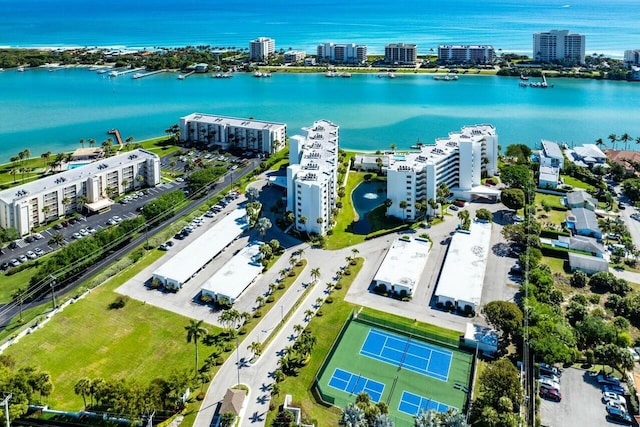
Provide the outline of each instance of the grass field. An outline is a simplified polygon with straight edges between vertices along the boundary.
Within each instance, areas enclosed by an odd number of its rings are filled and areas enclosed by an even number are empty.
[[[82,398],[74,394],[74,385],[81,377],[135,380],[144,385],[154,378],[168,376],[173,370],[193,372],[194,350],[192,344],[187,344],[184,327],[189,323],[187,318],[130,299],[124,308],[112,311],[108,307],[117,296],[112,290],[146,264],[142,262],[131,269],[126,270],[101,287],[96,289],[80,301],[67,307],[63,312],[58,314],[43,328],[25,337],[4,352],[16,360],[18,367],[33,366],[50,373],[55,387],[48,401],[50,406],[69,410],[78,410],[82,408]],[[201,346],[200,351],[201,361],[208,356],[209,347]],[[217,327],[207,326],[210,333],[216,333]],[[149,260],[155,260],[155,251],[149,255]]]
[[[565,184],[567,185],[571,185],[572,187],[587,190],[594,190],[593,186],[589,184],[567,175],[562,175],[561,177]]]
[[[466,393],[459,388],[453,388],[456,383],[469,388],[472,357],[469,353],[450,348],[443,348],[444,351],[451,351],[453,355],[447,381],[440,380],[411,370],[406,367],[400,368],[392,363],[388,363],[360,354],[360,350],[371,329],[385,330],[380,327],[371,326],[354,319],[349,325],[338,343],[319,380],[319,384],[323,394],[332,397],[336,406],[343,407],[355,400],[355,395],[330,386],[329,382],[336,369],[341,369],[385,385],[380,400],[388,404],[390,417],[394,420],[396,426],[413,426],[413,416],[399,410],[402,395],[404,391],[462,410],[466,401]],[[440,347],[434,344],[417,340],[414,338],[410,341],[414,344],[420,342],[435,347]],[[400,332],[393,332],[394,335],[400,335]]]

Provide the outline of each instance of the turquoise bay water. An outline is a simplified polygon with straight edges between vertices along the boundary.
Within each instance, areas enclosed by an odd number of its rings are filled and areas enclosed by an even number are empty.
[[[216,114],[286,122],[291,136],[317,119],[329,119],[340,126],[341,146],[351,149],[369,150],[384,149],[394,143],[400,148],[408,148],[419,140],[428,143],[466,125],[489,122],[497,128],[502,146],[519,142],[535,147],[542,138],[573,143],[589,143],[613,133],[640,136],[640,84],[591,80],[549,79],[554,89],[519,88],[518,79],[490,76],[461,76],[457,82],[438,82],[428,75],[398,75],[396,79],[380,78],[373,74],[330,79],[321,74],[294,74],[276,73],[269,79],[257,79],[248,74],[239,74],[230,79],[214,79],[209,75],[195,75],[180,81],[175,73],[167,73],[136,80],[127,75],[112,79],[84,69],[64,69],[59,71],[31,70],[21,73],[11,70],[0,72],[0,162],[28,147],[34,156],[48,150],[58,152],[78,148],[80,139],[94,138],[100,143],[109,137],[107,130],[118,127],[123,137],[134,136],[136,140],[160,135],[180,117],[195,111]]]

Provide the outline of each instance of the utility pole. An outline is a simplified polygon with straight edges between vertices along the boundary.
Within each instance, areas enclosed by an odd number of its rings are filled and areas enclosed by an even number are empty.
[[[239,339],[237,335],[236,337],[236,344],[237,362],[237,373],[238,383],[237,381],[238,387],[240,384],[240,367],[239,348]]]
[[[50,285],[52,296],[53,309],[56,309],[57,307],[55,296],[55,288],[56,282],[55,277],[51,275],[50,277],[51,279]]]
[[[9,393],[4,399],[2,403],[3,404],[5,408],[6,426],[6,427],[10,427],[9,410],[8,406],[9,402],[9,401],[12,397],[12,393]]]

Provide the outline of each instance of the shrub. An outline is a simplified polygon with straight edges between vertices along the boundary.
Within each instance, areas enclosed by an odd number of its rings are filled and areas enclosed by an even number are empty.
[[[351,273],[350,269],[345,269],[343,274],[347,276],[351,275]]]
[[[294,270],[290,270],[288,274],[289,277],[294,277],[296,274]]]
[[[215,365],[217,366],[221,366],[224,362],[224,358],[221,356],[220,356],[215,359]]]
[[[275,301],[275,297],[273,295],[269,295],[266,300],[267,303],[273,303]]]
[[[205,304],[209,304],[213,301],[213,297],[209,294],[203,293],[201,293],[199,298],[202,303]]]
[[[335,284],[334,289],[338,290],[342,289],[342,287],[341,282],[340,284],[339,282]]]
[[[119,309],[124,308],[129,298],[126,296],[119,296],[109,305],[109,309]]]
[[[246,335],[247,332],[247,328],[246,327],[242,327],[238,330],[238,334],[241,335]]]
[[[316,313],[316,316],[322,316],[323,314],[322,310],[318,310]]]
[[[325,303],[330,304],[333,302],[333,298],[330,296],[329,296],[325,299]]]
[[[260,318],[262,315],[262,311],[258,309],[259,310],[257,310],[253,313],[253,317],[256,318]]]
[[[285,288],[287,286],[282,282],[280,282],[277,287],[277,289],[281,290]]]

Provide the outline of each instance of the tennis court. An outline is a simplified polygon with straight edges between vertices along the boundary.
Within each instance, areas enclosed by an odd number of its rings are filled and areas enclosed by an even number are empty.
[[[360,354],[380,360],[403,369],[407,369],[447,382],[453,353],[446,350],[391,333],[377,329],[371,328],[360,350]]]
[[[379,402],[385,386],[381,383],[341,369],[336,369],[329,381],[329,386],[348,393],[356,395],[359,393],[364,392],[368,393],[373,402]]]
[[[407,391],[403,391],[398,408],[398,411],[405,413],[412,416],[416,416],[421,410],[434,410],[437,412],[446,412],[449,406],[426,397],[420,396]]]
[[[355,401],[358,393],[366,391],[374,402],[385,402],[389,408],[389,415],[397,427],[413,427],[415,414],[421,409],[433,409],[437,411],[445,411],[450,407],[461,409],[466,407],[473,355],[449,345],[441,345],[418,336],[364,320],[355,318],[347,322],[342,333],[317,375],[317,388],[325,401],[342,408]]]

